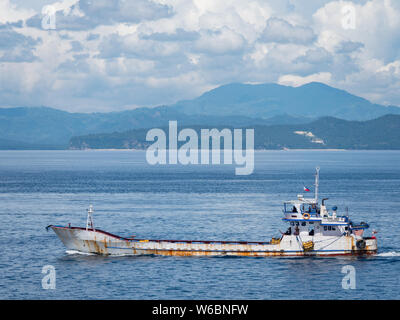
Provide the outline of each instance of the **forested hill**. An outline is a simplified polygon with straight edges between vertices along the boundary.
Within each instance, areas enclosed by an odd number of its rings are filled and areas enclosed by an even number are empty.
[[[324,117],[310,123],[293,125],[259,125],[248,127],[255,129],[255,149],[347,149],[370,150],[374,149],[379,150],[400,150],[400,115],[386,115],[377,119],[365,121],[351,121],[343,120],[331,117]],[[95,134],[74,137],[70,140],[69,147],[71,149],[144,149],[154,142],[146,142],[146,134],[149,129],[138,129],[122,132]],[[220,130],[224,128],[233,128],[235,127],[223,126],[208,127],[204,126],[184,126],[180,127],[178,121],[178,131],[184,128],[193,128],[200,135],[201,128],[216,128]],[[160,127],[167,133],[168,133],[168,127]]]

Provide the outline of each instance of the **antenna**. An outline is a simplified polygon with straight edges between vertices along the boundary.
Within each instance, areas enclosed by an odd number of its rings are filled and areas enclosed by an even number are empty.
[[[318,196],[319,180],[319,175],[320,167],[316,167],[315,184],[315,201],[318,205]]]
[[[89,227],[95,231],[94,226],[94,224],[92,215],[94,212],[93,207],[94,206],[90,205],[88,211],[87,209],[88,214],[87,215],[87,220],[86,229],[88,232]]]

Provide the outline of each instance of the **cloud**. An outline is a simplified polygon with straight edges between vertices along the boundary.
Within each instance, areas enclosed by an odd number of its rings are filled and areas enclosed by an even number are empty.
[[[73,73],[76,74],[76,73],[85,74],[90,73],[90,67],[87,61],[90,55],[86,54],[77,54],[73,56],[73,58],[60,64],[57,68],[57,71],[62,72],[65,74]]]
[[[366,2],[362,1],[353,2],[349,1],[331,1],[316,11],[313,16],[314,28],[318,34],[318,45],[335,55],[338,67],[335,71],[336,85],[379,103],[400,105],[398,86],[400,82],[400,78],[395,68],[389,67],[395,65],[400,59],[400,6],[398,1],[388,0],[383,1],[377,0],[371,0]],[[353,28],[346,27],[345,19],[350,17],[353,21]]]
[[[38,41],[33,39],[32,37],[27,37],[17,32],[10,28],[6,28],[8,29],[0,29],[0,49],[15,48],[13,47],[20,46],[27,46],[31,47],[38,43]]]
[[[316,37],[312,29],[308,27],[299,26],[295,26],[284,20],[279,18],[273,17],[268,20],[265,28],[260,38],[262,41],[269,42],[287,43],[306,44],[312,43],[316,38]]]
[[[314,81],[324,82],[380,103],[400,105],[400,4],[394,0],[362,0],[346,1],[324,0],[307,1],[299,0],[228,0],[224,1],[206,0],[91,0],[64,0],[52,4],[56,12],[56,30],[43,30],[41,24],[43,16],[41,6],[35,2],[35,8],[30,8],[30,1],[18,1],[18,7],[7,0],[0,0],[0,101],[5,105],[46,105],[76,111],[120,110],[132,106],[152,106],[172,103],[177,100],[193,98],[205,90],[231,82],[277,82],[294,86]],[[355,29],[343,29],[344,16],[342,8],[347,5],[354,5],[356,17]]]
[[[56,28],[59,30],[63,29],[68,30],[87,30],[92,29],[102,25],[110,25],[122,23],[137,23],[146,20],[155,20],[171,16],[173,13],[170,7],[165,5],[154,2],[150,0],[137,0],[133,1],[119,0],[81,0],[76,3],[72,3],[68,6],[58,3],[50,5],[56,13]],[[27,25],[32,27],[41,28],[43,16],[42,14],[38,14],[27,20]]]
[[[316,67],[319,68],[323,65],[332,63],[333,59],[332,54],[323,48],[319,47],[318,47],[307,50],[305,54],[300,56],[293,61],[296,63],[307,63]]]
[[[364,46],[366,55],[376,58],[381,59],[386,63],[400,58],[400,9],[397,1],[389,0],[371,0],[363,4],[357,4],[350,1],[332,1],[316,11],[313,17],[315,29],[319,34],[318,43],[329,51],[334,52],[337,47],[343,42],[351,42],[358,43]],[[346,27],[346,17],[353,19],[354,29]]]
[[[30,17],[35,14],[34,10],[30,8],[19,8],[14,4],[12,4],[10,0],[1,0],[0,3],[0,25],[3,24],[14,23],[18,23]]]
[[[14,27],[17,28],[22,28],[23,26],[23,22],[24,21],[20,20],[16,22],[12,22],[0,23],[0,29],[6,29]]]
[[[400,106],[400,60],[385,64],[378,60],[366,60],[358,72],[348,74],[338,85],[349,87],[351,88],[353,92],[360,92],[363,97],[372,101],[376,101],[382,104],[389,105],[395,105]]]
[[[17,47],[4,53],[3,54],[0,58],[0,62],[16,62],[14,63],[23,62],[32,62],[38,59],[34,54],[32,50],[32,49],[20,47]]]
[[[147,40],[164,41],[192,41],[197,40],[200,36],[198,32],[192,31],[185,31],[185,30],[181,28],[177,28],[173,33],[159,32],[155,32],[148,35],[144,34],[140,34],[140,38],[143,39]]]
[[[220,54],[235,53],[240,52],[243,48],[245,44],[245,39],[239,34],[235,32],[228,28],[225,27],[221,29],[216,31],[207,31],[202,33],[200,38],[195,43],[195,47],[196,51],[205,53],[216,54]]]
[[[70,42],[71,46],[71,51],[75,52],[79,52],[83,50],[83,45],[78,41],[75,40]]]
[[[100,35],[98,34],[91,33],[87,35],[86,39],[87,41],[98,40],[100,37]]]
[[[25,36],[22,34],[15,31],[12,28],[8,27],[6,28],[0,28],[0,61],[5,62],[31,62],[37,59],[34,53],[35,46],[42,41],[36,40],[29,36]]]
[[[175,58],[180,55],[179,45],[168,42],[159,42],[151,40],[144,40],[139,38],[137,34],[130,34],[125,36],[121,36],[116,33],[110,35],[103,38],[99,46],[100,53],[98,57],[107,59],[119,57],[136,58],[147,60],[152,60],[156,59],[161,60],[175,55]]]
[[[343,54],[348,54],[356,51],[362,48],[364,48],[364,44],[360,42],[346,41],[341,41],[335,48],[335,52]]]
[[[295,75],[284,75],[280,77],[279,76],[278,82],[279,84],[293,86],[295,87],[304,85],[305,84],[313,82],[321,82],[327,84],[329,84],[332,76],[331,73],[327,72],[322,72],[324,73],[319,73],[313,74],[303,77]]]

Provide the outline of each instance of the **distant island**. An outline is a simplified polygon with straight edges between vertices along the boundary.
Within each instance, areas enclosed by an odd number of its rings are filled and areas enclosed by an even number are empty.
[[[262,126],[258,125],[250,127],[255,129],[255,149],[261,150],[268,149],[339,149],[362,150],[400,150],[400,115],[387,115],[377,119],[365,121],[351,121],[343,120],[331,117],[324,117],[310,123],[293,125],[274,125]],[[154,142],[146,142],[146,137],[147,129],[138,129],[122,132],[84,135],[71,138],[69,145],[69,149],[145,149]],[[206,127],[194,126],[185,126],[179,129],[188,127],[194,129],[200,136],[200,130]],[[224,128],[235,128],[226,126],[218,126],[217,129],[221,130]],[[162,127],[167,133],[169,128]]]
[[[125,111],[105,113],[72,113],[47,107],[30,107],[0,108],[0,149],[6,150],[43,149],[120,149],[127,148],[144,149],[149,143],[145,141],[145,133],[151,128],[160,128],[167,127],[170,120],[177,120],[180,126],[196,129],[205,128],[255,128],[255,149],[283,149],[287,148],[322,149],[399,149],[399,107],[374,104],[365,99],[321,83],[314,82],[298,87],[293,87],[276,84],[246,84],[234,83],[221,86],[207,92],[192,100],[180,101],[172,105],[149,108],[139,108]]]

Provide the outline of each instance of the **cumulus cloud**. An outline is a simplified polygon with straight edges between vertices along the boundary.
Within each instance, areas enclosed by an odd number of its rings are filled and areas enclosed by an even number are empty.
[[[177,28],[174,32],[170,33],[164,32],[156,32],[149,34],[140,34],[140,38],[147,40],[164,41],[192,41],[197,40],[200,36],[198,32],[192,31],[185,31],[185,30],[181,28]]]
[[[202,33],[200,39],[196,41],[195,46],[196,50],[200,52],[204,52],[212,54],[219,54],[234,53],[242,50],[245,43],[245,39],[239,34],[225,27],[221,29],[216,31],[207,31]]]
[[[224,1],[206,0],[66,0],[52,3],[56,16],[56,30],[42,29],[42,7],[30,8],[28,2],[18,1],[18,6],[7,0],[0,0],[0,101],[5,105],[46,105],[76,111],[104,111],[119,110],[133,106],[153,106],[196,97],[205,90],[231,82],[275,82],[295,86],[314,81],[318,81],[347,90],[378,103],[400,105],[400,6],[397,0],[359,0],[347,1],[325,0],[306,1],[300,0],[228,0]],[[346,5],[355,9],[355,28],[344,28],[343,22],[346,17]]]
[[[353,66],[344,70],[339,68],[335,76],[338,80],[336,84],[374,101],[380,103],[400,105],[398,86],[400,79],[393,68],[386,68],[400,59],[400,8],[398,1],[388,0],[383,1],[377,0],[371,0],[367,2],[359,1],[355,2],[347,1],[331,1],[320,8],[313,14],[314,28],[318,34],[318,44],[339,57],[346,56],[346,63]],[[347,28],[346,19],[352,19],[353,24],[352,28]]]
[[[351,53],[360,49],[364,47],[364,44],[360,42],[348,41],[342,41],[335,47],[335,51],[338,53],[344,53],[346,54]]]
[[[34,10],[30,8],[19,8],[9,0],[1,0],[0,3],[0,25],[10,23],[19,23],[35,14]]]
[[[100,35],[98,34],[91,33],[87,35],[86,40],[89,41],[96,40],[100,38]]]
[[[139,58],[145,60],[149,60],[160,59],[180,55],[179,45],[168,42],[161,42],[150,40],[143,40],[136,34],[130,34],[125,36],[121,36],[116,33],[111,34],[111,35],[104,37],[99,46],[100,55],[97,57],[102,58],[114,58],[118,57]]]
[[[67,7],[63,2],[50,5],[56,13],[56,21],[57,29],[76,30],[89,30],[101,25],[111,25],[121,23],[137,23],[146,20],[155,20],[173,15],[172,9],[168,6],[154,2],[150,0],[137,0],[133,1],[119,0],[80,0]],[[27,25],[34,27],[41,28],[43,14],[38,14],[27,20]]]
[[[41,42],[29,36],[25,36],[22,34],[15,31],[9,27],[5,28],[0,28],[0,61],[5,62],[31,62],[37,59],[34,53],[35,45]]]
[[[9,28],[3,28],[5,29],[0,29],[0,49],[15,48],[13,47],[20,46],[27,46],[31,47],[38,43],[39,42],[35,40],[31,37],[27,37]]]
[[[296,63],[307,63],[317,68],[321,68],[322,65],[329,64],[331,63],[333,59],[332,55],[328,51],[323,48],[319,47],[315,48],[313,48],[306,51],[305,54],[300,56],[293,61]]]
[[[396,1],[390,0],[371,0],[363,4],[359,4],[348,1],[332,1],[316,11],[313,17],[315,28],[319,34],[318,40],[320,45],[333,52],[340,43],[345,41],[359,43],[364,46],[369,56],[389,62],[399,58],[400,56],[400,9]],[[354,24],[353,28],[346,27],[346,18],[351,19]]]
[[[278,82],[279,84],[293,86],[295,87],[304,85],[304,84],[312,82],[321,82],[327,84],[329,84],[332,76],[330,72],[326,72],[322,73],[319,73],[313,74],[303,77],[295,75],[284,75],[280,77],[279,76]]]
[[[265,28],[260,38],[263,41],[267,42],[290,43],[307,44],[313,42],[316,38],[316,37],[312,29],[308,27],[299,26],[295,26],[284,20],[279,18],[273,17],[268,20]]]

